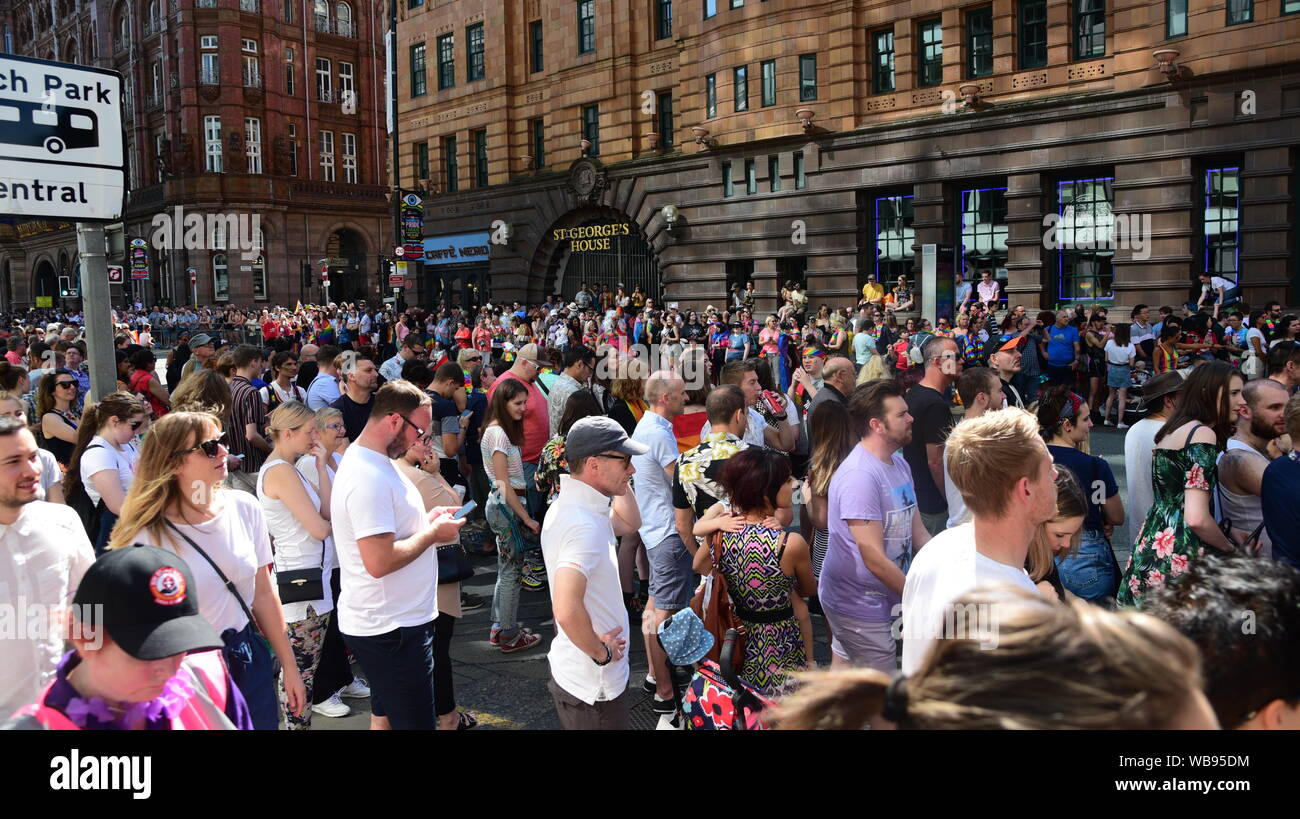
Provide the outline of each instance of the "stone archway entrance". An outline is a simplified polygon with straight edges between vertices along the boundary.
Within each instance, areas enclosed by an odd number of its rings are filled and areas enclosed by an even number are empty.
[[[37,299],[48,298],[53,300],[47,303],[49,307],[57,304],[59,295],[57,273],[54,263],[47,259],[43,259],[36,266],[33,273],[33,286],[32,290],[33,304],[38,304]]]
[[[374,293],[370,291],[370,281],[366,266],[367,250],[365,239],[360,232],[349,228],[340,228],[330,235],[326,247],[330,276],[330,300],[336,302],[354,302],[360,300],[375,301]]]
[[[570,211],[548,228],[534,256],[533,270],[542,275],[534,277],[534,282],[541,280],[543,290],[536,292],[530,287],[530,300],[542,301],[549,295],[556,294],[565,302],[571,301],[585,281],[597,293],[603,284],[613,293],[621,283],[630,295],[638,285],[658,303],[661,296],[661,278],[657,258],[637,223],[619,210],[603,206],[583,206]]]

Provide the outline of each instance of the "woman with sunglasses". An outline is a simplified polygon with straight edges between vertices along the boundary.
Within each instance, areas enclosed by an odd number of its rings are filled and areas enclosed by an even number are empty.
[[[114,391],[97,404],[87,405],[81,420],[78,444],[74,451],[64,483],[66,497],[73,498],[84,492],[92,507],[104,506],[99,514],[97,531],[89,533],[97,555],[104,551],[134,477],[134,468],[140,452],[131,441],[146,421],[144,405],[131,393]]]
[[[141,448],[135,477],[110,540],[109,549],[125,548],[137,543],[168,548],[184,559],[194,572],[201,613],[222,637],[230,673],[245,699],[257,730],[276,730],[281,722],[272,650],[282,666],[288,712],[300,716],[306,706],[304,686],[287,633],[283,612],[270,570],[274,560],[265,518],[257,499],[248,493],[224,489],[228,452],[218,419],[207,412],[172,412],[155,424]]]
[[[42,447],[52,452],[60,465],[66,468],[69,464],[78,438],[79,417],[74,409],[78,396],[78,380],[65,369],[59,368],[40,380],[37,391],[36,407],[40,434],[38,439]]]

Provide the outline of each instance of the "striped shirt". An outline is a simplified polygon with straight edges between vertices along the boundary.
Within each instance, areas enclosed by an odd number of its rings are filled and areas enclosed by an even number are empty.
[[[258,473],[265,459],[265,453],[249,442],[246,436],[246,427],[250,424],[254,425],[259,434],[264,434],[267,423],[266,409],[258,391],[246,377],[235,375],[230,383],[232,399],[231,409],[232,427],[228,436],[228,446],[232,454],[245,456],[241,471],[250,474]]]

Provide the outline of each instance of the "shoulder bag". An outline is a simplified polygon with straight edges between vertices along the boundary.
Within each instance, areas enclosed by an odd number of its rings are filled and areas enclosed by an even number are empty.
[[[717,531],[709,538],[710,571],[693,598],[690,605],[703,622],[705,627],[716,638],[707,658],[719,662],[724,639],[729,629],[735,629],[738,636],[734,644],[732,661],[743,667],[745,635],[744,627],[734,611],[724,576],[717,568],[717,557],[722,548],[722,531]]]

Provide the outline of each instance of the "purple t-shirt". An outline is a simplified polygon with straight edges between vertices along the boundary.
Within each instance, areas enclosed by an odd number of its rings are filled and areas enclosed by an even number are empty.
[[[845,520],[881,521],[883,530],[885,552],[905,573],[912,557],[912,520],[916,505],[916,495],[910,470],[901,453],[895,452],[887,465],[858,445],[834,473],[828,493],[828,520],[829,544],[820,576],[818,593],[822,606],[833,613],[851,619],[877,622],[890,620],[894,606],[902,599],[866,568],[857,545]]]

